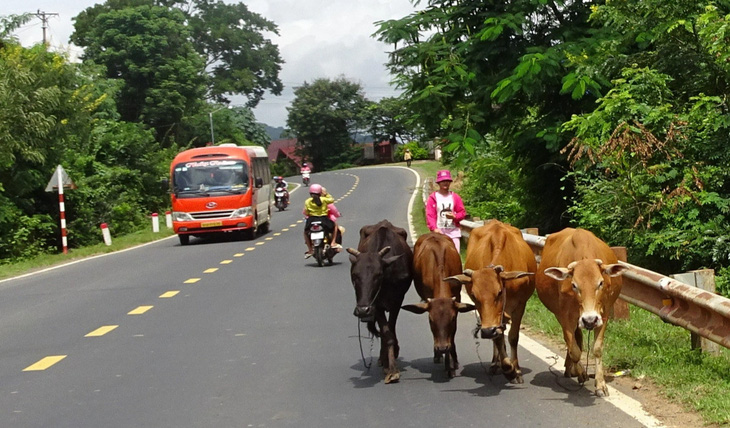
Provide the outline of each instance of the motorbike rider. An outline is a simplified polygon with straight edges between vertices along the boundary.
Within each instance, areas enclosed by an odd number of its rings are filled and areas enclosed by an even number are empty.
[[[306,172],[307,173],[311,173],[311,169],[308,165],[307,162],[304,162],[302,165],[301,170],[300,168],[300,173],[303,174]]]
[[[282,176],[276,176],[274,177],[275,183],[275,189],[277,190],[281,188],[283,189],[284,193],[284,200],[287,206],[289,204],[289,200],[288,183],[284,180]]]
[[[305,254],[305,258],[311,257],[313,253],[313,245],[309,235],[309,231],[312,221],[316,220],[320,220],[324,226],[325,230],[332,233],[331,247],[337,249],[341,248],[341,245],[336,243],[337,237],[337,228],[334,222],[330,219],[328,205],[334,203],[334,198],[328,194],[325,188],[318,184],[313,184],[309,186],[310,197],[305,201],[303,213],[306,217],[304,235],[305,243],[308,249]]]

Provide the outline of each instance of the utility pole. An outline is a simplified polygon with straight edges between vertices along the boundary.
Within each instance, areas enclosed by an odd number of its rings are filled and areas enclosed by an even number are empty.
[[[46,31],[48,27],[48,18],[51,16],[57,16],[60,14],[56,13],[50,13],[42,12],[38,9],[37,14],[36,12],[35,16],[42,20],[43,40],[43,44],[47,46],[48,44]]]

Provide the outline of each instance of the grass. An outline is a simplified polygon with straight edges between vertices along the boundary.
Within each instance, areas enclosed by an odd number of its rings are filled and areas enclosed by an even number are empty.
[[[8,278],[49,267],[92,256],[121,250],[157,240],[175,234],[172,230],[165,227],[163,221],[159,233],[154,233],[150,230],[146,230],[127,235],[116,237],[112,236],[112,246],[107,246],[103,243],[81,248],[70,249],[66,255],[62,253],[41,255],[31,259],[15,263],[1,265],[0,274],[0,279]]]

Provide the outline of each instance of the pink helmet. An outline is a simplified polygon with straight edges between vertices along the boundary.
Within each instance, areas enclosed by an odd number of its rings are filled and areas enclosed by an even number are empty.
[[[321,195],[322,191],[322,186],[318,184],[311,184],[309,187],[309,193],[312,194],[312,193]]]

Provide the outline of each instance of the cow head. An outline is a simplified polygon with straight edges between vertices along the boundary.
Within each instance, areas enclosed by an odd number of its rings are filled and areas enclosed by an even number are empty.
[[[571,296],[577,301],[580,314],[578,327],[589,330],[603,326],[603,315],[608,308],[604,308],[605,296],[611,292],[611,278],[619,276],[628,268],[619,264],[612,264],[604,265],[601,259],[585,259],[578,261],[573,261],[566,267],[553,267],[545,269],[545,275],[562,282],[560,290],[563,294]]]
[[[347,252],[351,254],[350,258],[351,264],[351,280],[355,289],[356,297],[356,307],[354,311],[354,315],[364,321],[373,321],[375,314],[375,304],[380,291],[385,267],[397,260],[401,255],[386,257],[384,255],[390,251],[390,247],[385,247],[378,252],[361,252],[352,248],[347,248]]]
[[[507,288],[505,282],[534,274],[530,272],[514,271],[505,271],[501,265],[490,266],[477,270],[465,269],[463,274],[450,277],[446,280],[462,282],[466,287],[467,293],[473,299],[480,316],[480,327],[481,338],[492,339],[504,333],[508,316],[505,312],[505,307],[507,299]]]
[[[458,302],[456,297],[438,297],[440,298],[427,299],[427,301],[416,304],[402,305],[402,309],[418,314],[428,313],[429,321],[434,341],[434,351],[441,354],[450,351],[453,345],[452,340],[456,331],[458,313],[464,313],[475,309],[474,305]]]

